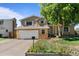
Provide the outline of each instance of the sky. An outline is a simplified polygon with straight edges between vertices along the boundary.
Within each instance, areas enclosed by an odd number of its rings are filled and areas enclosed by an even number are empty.
[[[21,26],[21,24],[19,20],[23,18],[28,17],[33,15],[38,16],[40,16],[40,5],[36,3],[0,3],[0,19],[7,19],[16,18],[17,20],[17,26]],[[79,28],[79,23],[76,27],[75,25],[75,30]]]
[[[17,19],[17,23],[19,27],[21,25],[19,20],[26,17],[34,15],[36,16],[40,16],[40,8],[39,4],[35,3],[0,3],[0,19],[10,19],[15,17]]]

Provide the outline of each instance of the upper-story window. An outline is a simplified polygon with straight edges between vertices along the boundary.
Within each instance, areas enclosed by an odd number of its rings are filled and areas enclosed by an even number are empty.
[[[41,22],[42,23],[44,23],[43,19]]]
[[[2,20],[0,20],[0,25],[2,25],[4,21]]]
[[[27,22],[26,24],[27,26],[32,25],[32,22]]]
[[[39,22],[40,26],[44,26],[45,25],[45,21],[44,20],[40,20],[40,24]]]

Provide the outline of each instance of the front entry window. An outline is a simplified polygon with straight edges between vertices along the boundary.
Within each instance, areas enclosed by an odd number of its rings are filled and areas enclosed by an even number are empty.
[[[42,34],[45,34],[45,30],[42,30]]]

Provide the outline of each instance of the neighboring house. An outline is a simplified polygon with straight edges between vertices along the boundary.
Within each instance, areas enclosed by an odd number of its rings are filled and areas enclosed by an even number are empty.
[[[15,34],[14,32],[16,31],[14,30],[16,26],[16,19],[14,18],[12,19],[0,19],[0,37],[6,37],[13,38]]]
[[[16,30],[17,38],[20,39],[33,39],[31,38],[40,39],[47,39],[48,37],[48,31],[49,27],[48,26],[47,21],[40,17],[36,16],[31,16],[20,20],[21,22],[21,26],[17,27]]]
[[[67,26],[60,25],[60,32],[62,36],[72,36],[76,35],[76,31],[74,29],[74,24],[69,24],[71,25]],[[50,26],[49,33],[51,35],[53,36],[51,37],[58,35],[58,26],[56,25],[50,25],[49,28]]]

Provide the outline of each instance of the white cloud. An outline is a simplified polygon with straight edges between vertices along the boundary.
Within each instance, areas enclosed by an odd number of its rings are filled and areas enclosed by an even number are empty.
[[[16,12],[15,12],[8,8],[0,7],[0,19],[10,19],[15,17],[17,20],[24,18],[23,16]],[[20,23],[21,22],[17,21],[18,25],[20,25]]]

